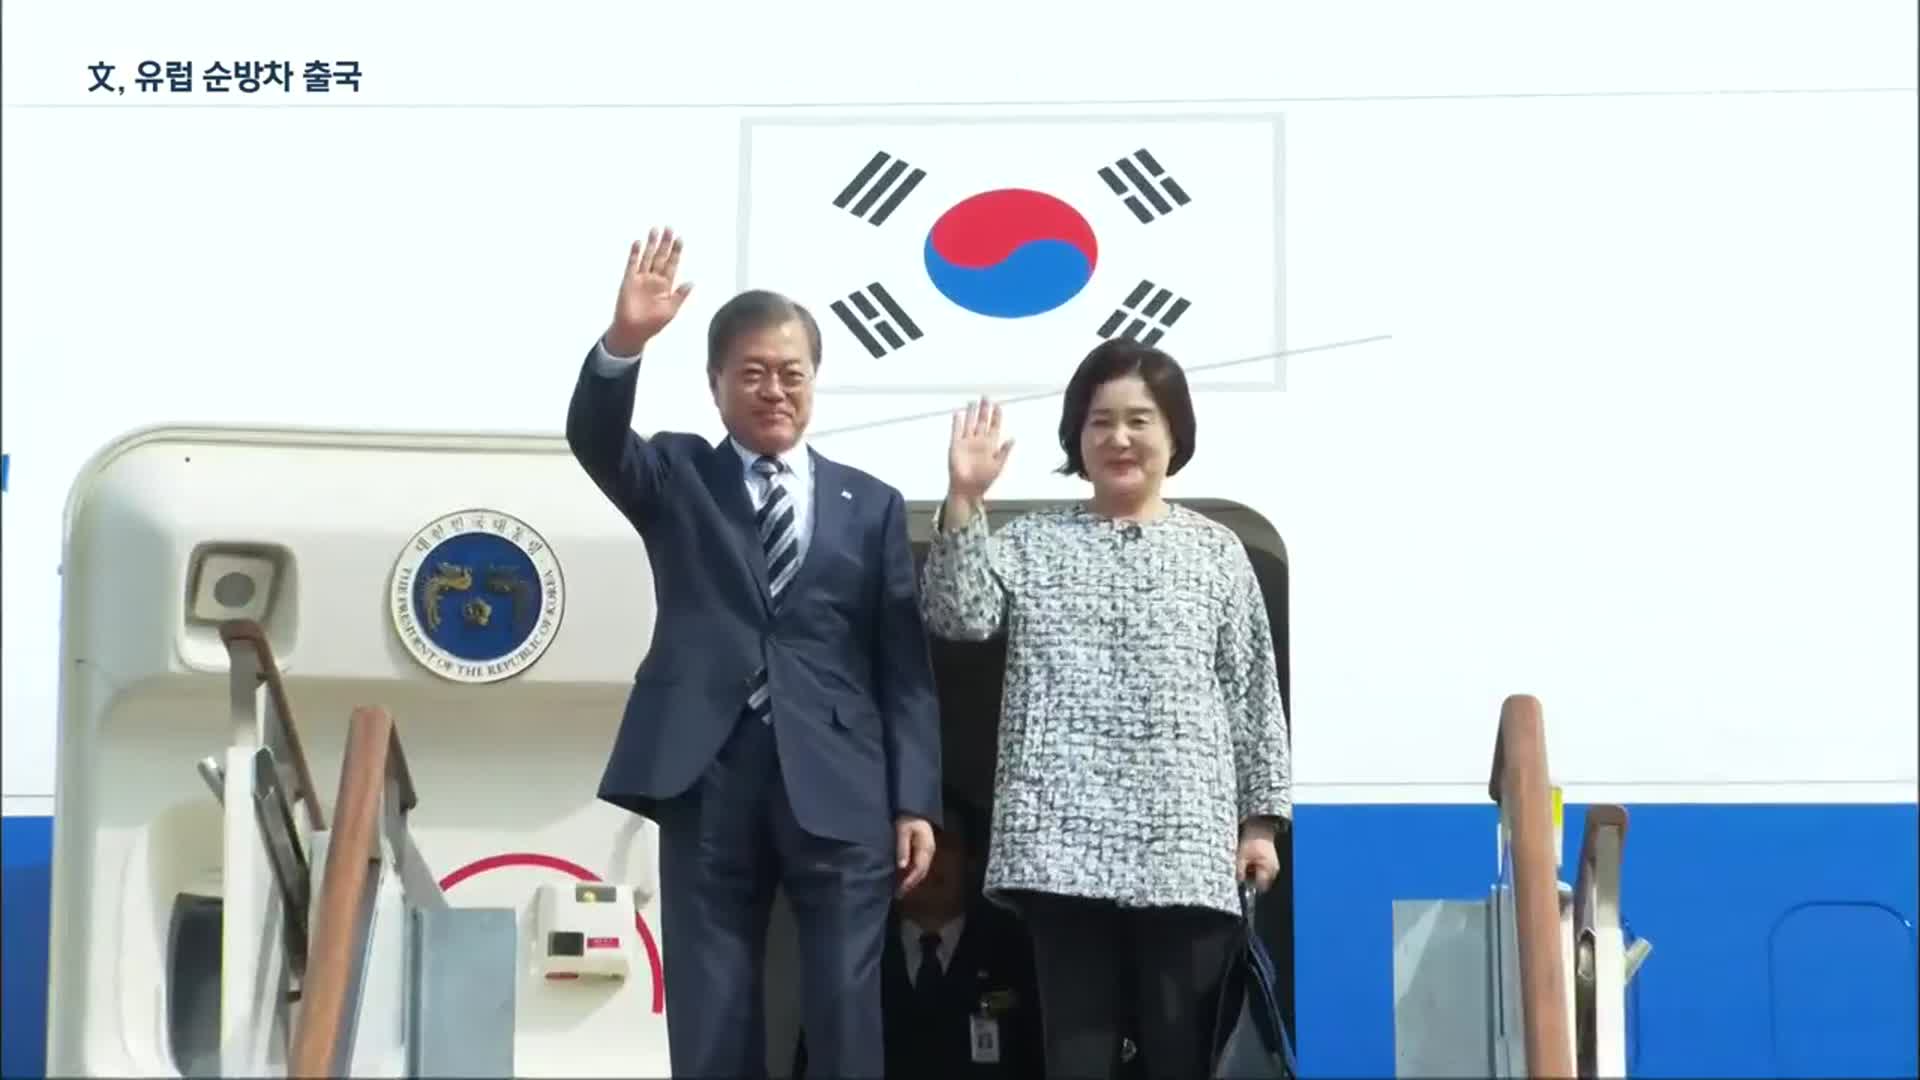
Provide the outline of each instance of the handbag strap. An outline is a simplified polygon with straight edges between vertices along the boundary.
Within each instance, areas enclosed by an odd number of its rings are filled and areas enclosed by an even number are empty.
[[[1216,1012],[1209,1058],[1216,1054],[1235,1023],[1245,998],[1245,981],[1249,976],[1249,950],[1255,936],[1254,914],[1257,891],[1251,882],[1236,882],[1242,917],[1239,934],[1235,935],[1233,947],[1216,995]],[[1228,992],[1237,986],[1240,992],[1237,996]],[[1229,1013],[1230,998],[1235,1002]]]

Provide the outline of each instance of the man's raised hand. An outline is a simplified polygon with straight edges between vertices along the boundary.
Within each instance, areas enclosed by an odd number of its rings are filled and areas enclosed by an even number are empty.
[[[608,352],[616,356],[631,356],[636,354],[675,317],[693,287],[690,282],[675,286],[675,278],[683,249],[683,240],[670,229],[650,229],[644,246],[638,240],[632,245],[617,297],[614,318],[603,340]]]

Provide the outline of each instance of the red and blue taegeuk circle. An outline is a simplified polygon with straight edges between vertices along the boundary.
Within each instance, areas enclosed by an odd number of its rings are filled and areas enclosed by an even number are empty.
[[[926,239],[924,255],[928,275],[938,291],[964,310],[991,317],[1022,318],[1049,312],[1074,298],[1090,280],[1098,260],[1098,245],[1090,224],[1072,206],[1053,196],[1029,189],[1009,188],[974,194],[951,207],[935,222]]]

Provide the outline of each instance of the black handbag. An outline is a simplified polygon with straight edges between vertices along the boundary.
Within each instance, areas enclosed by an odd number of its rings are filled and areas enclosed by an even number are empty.
[[[1279,1005],[1277,969],[1254,927],[1253,887],[1244,884],[1240,890],[1242,917],[1241,932],[1222,981],[1213,1030],[1214,1063],[1210,1075],[1214,1080],[1294,1080],[1298,1075],[1297,1064]]]

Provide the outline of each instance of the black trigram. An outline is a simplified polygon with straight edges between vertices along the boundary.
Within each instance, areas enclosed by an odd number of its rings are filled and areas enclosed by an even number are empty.
[[[1191,198],[1173,177],[1165,171],[1149,151],[1142,149],[1099,170],[1100,177],[1142,223],[1150,223],[1191,202]]]
[[[1152,346],[1189,310],[1190,302],[1143,278],[1129,293],[1121,305],[1102,323],[1097,332],[1100,337],[1108,339],[1118,336]]]
[[[910,341],[920,339],[924,334],[881,283],[876,282],[830,305],[832,311],[875,359],[898,350]]]
[[[884,152],[875,152],[871,158],[833,200],[833,205],[876,226],[882,225],[925,177],[926,172]]]

